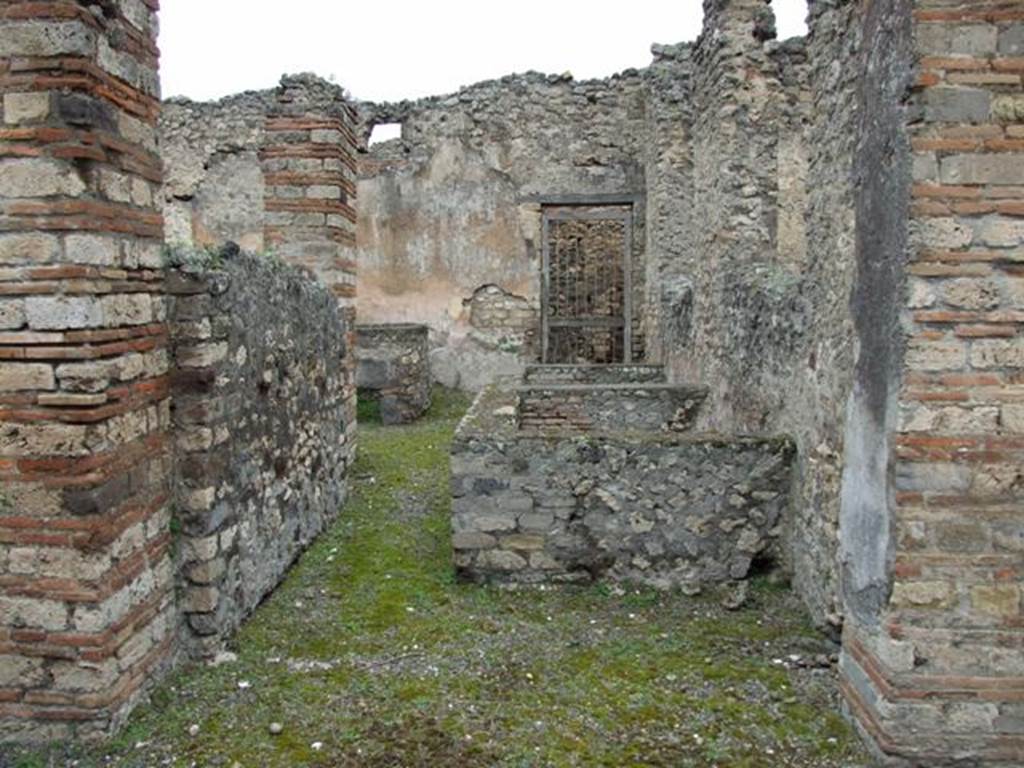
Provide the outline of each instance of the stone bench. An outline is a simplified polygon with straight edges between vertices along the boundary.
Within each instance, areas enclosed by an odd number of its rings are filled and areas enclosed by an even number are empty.
[[[407,423],[417,420],[431,404],[431,379],[429,367],[428,326],[413,324],[388,324],[384,325],[359,325],[356,329],[356,343],[357,359],[356,382],[360,397],[377,400],[380,407],[381,420],[388,425]]]

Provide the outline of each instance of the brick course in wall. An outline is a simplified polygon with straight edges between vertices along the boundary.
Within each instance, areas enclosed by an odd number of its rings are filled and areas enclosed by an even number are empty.
[[[1021,522],[1024,345],[1020,338],[1024,233],[1024,7],[1019,0],[812,0],[810,43],[771,43],[771,16],[763,0],[706,0],[706,32],[694,45],[658,46],[653,68],[590,84],[536,75],[514,77],[410,105],[364,105],[363,121],[405,120],[406,143],[376,150],[395,162],[366,166],[374,211],[408,213],[373,176],[434,172],[416,192],[425,201],[443,184],[453,211],[484,195],[504,221],[488,235],[493,252],[522,255],[497,289],[489,272],[508,264],[466,249],[473,278],[450,295],[428,284],[421,310],[459,315],[471,331],[499,344],[526,334],[537,304],[524,290],[535,277],[541,195],[626,192],[637,199],[637,251],[648,347],[676,374],[710,387],[705,426],[793,431],[798,455],[791,486],[788,440],[709,439],[652,432],[644,439],[519,434],[511,395],[480,398],[455,443],[456,564],[467,573],[496,579],[587,578],[604,571],[663,585],[741,578],[757,554],[777,552],[787,496],[799,507],[790,522],[796,583],[818,618],[844,624],[841,686],[851,715],[885,759],[914,766],[1024,764],[1024,629]],[[249,612],[341,502],[354,429],[353,329],[356,117],[338,88],[310,76],[285,77],[278,89],[181,110],[226,111],[243,150],[194,200],[172,157],[167,217],[196,246],[243,238],[321,276],[325,290],[261,261],[199,276],[164,271],[156,128],[159,111],[155,0],[5,0],[0,12],[0,739],[51,741],[109,732],[175,655],[182,626],[194,651],[209,652]],[[687,455],[721,510],[737,510],[720,536],[698,542],[696,564],[665,544],[706,523],[693,499],[674,496],[678,456]],[[487,163],[495,129],[533,138],[547,121],[583,142],[530,146],[505,161],[500,190]],[[182,562],[172,563],[171,500],[182,510]],[[445,158],[476,185],[462,198],[451,190]],[[544,409],[574,388],[537,381]],[[224,208],[210,220],[182,217],[219,197]],[[236,143],[225,132],[200,150],[213,157]],[[653,529],[644,509],[680,512]],[[761,488],[745,482],[761,464],[772,467]],[[276,338],[288,351],[278,353],[253,337]],[[197,153],[188,168],[208,171]]]
[[[283,78],[265,118],[263,146],[259,155],[266,185],[264,243],[290,264],[306,267],[327,285],[337,300],[345,323],[347,348],[355,349],[356,293],[355,229],[356,165],[355,112],[340,88],[313,76],[302,75]],[[344,362],[345,388],[349,395],[344,410],[348,441],[355,446],[356,412],[355,355],[348,355]]]
[[[681,386],[662,383],[617,383],[613,384],[575,383],[533,383],[515,387],[519,428],[526,430],[553,431],[628,430],[666,430],[681,431],[692,427],[700,408],[707,396],[706,388]]]
[[[155,0],[78,3],[41,0],[0,4],[0,392],[0,739],[50,740],[88,736],[113,727],[156,669],[173,655],[174,615],[169,516],[169,421],[167,336],[161,263],[162,219],[155,201],[162,168],[156,152],[156,121],[159,110]]]
[[[157,154],[159,102],[155,0],[11,2],[0,3],[0,526],[0,740],[43,742],[92,738],[114,731],[147,687],[185,651],[204,654],[219,646],[342,504],[354,440],[353,306],[352,115],[338,89],[310,76],[287,77],[264,101],[253,160],[260,178],[257,247],[265,240],[286,259],[325,278],[327,288],[281,262],[241,255],[225,270],[197,276],[165,271],[161,157]],[[218,241],[213,226],[194,244],[207,246],[247,231],[229,201],[227,221],[239,227]],[[172,507],[182,530],[175,547]]]
[[[269,106],[264,126],[264,143],[259,153],[266,189],[264,204],[266,213],[265,244],[276,251],[288,262],[308,267],[326,283],[343,306],[354,308],[356,267],[354,259],[356,213],[354,208],[356,163],[355,156],[356,137],[353,131],[355,116],[339,88],[312,76],[284,77]]]
[[[622,365],[579,365],[535,364],[526,367],[522,380],[524,384],[620,384],[665,383],[665,369],[659,365],[634,364]]]

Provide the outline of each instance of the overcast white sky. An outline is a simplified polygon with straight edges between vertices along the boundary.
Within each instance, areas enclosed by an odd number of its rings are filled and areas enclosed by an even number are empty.
[[[624,69],[649,65],[651,43],[674,43],[695,38],[700,30],[703,0],[520,0],[500,3],[475,0],[387,0],[375,2],[336,0],[164,0],[160,11],[163,95],[182,95],[202,101],[246,90],[273,87],[281,74],[310,71],[336,80],[358,98],[381,101],[447,93],[474,82],[529,70],[551,73],[571,72],[578,79],[608,76]],[[773,0],[781,38],[805,33],[806,0]]]

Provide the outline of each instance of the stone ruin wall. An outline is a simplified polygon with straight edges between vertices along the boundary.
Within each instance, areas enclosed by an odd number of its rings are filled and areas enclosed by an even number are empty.
[[[349,349],[355,348],[355,116],[342,88],[310,74],[285,76],[275,90],[244,93],[206,104],[178,98],[165,101],[160,119],[161,154],[165,170],[163,209],[166,221],[165,239],[168,250],[182,256],[208,249],[218,252],[228,241],[249,252],[270,254],[290,265],[306,268],[327,286],[336,299],[346,325],[345,341]],[[355,354],[345,356],[347,441],[355,445]]]
[[[512,243],[525,260],[496,282],[492,274],[448,291],[436,317],[460,317],[479,298],[492,329],[482,344],[499,347],[487,298],[505,301],[523,335],[531,299],[521,281],[537,274],[536,194],[609,192],[641,195],[648,358],[711,387],[706,424],[792,432],[797,445],[792,564],[796,583],[819,620],[844,613],[843,689],[851,714],[880,750],[917,764],[1019,765],[1021,742],[1019,221],[1024,11],[1016,0],[813,0],[807,45],[764,43],[769,22],[755,0],[709,2],[709,31],[694,45],[660,47],[649,71],[625,74],[608,83],[519,77],[480,113],[470,90],[408,110],[364,104],[360,129],[393,118],[405,122],[406,143],[381,144],[363,160],[379,187],[368,210],[414,216],[395,202],[405,193],[441,217],[440,201],[477,215],[449,226],[479,226],[493,212],[498,228],[485,226],[480,242]],[[171,497],[177,490],[166,274],[161,258],[155,0],[6,3],[0,16],[3,155],[0,157],[0,737],[38,741],[109,731],[178,651],[181,624],[172,555]],[[345,211],[348,113],[314,114],[302,92],[319,88],[299,79],[259,99],[266,107],[263,136],[250,139],[263,181],[263,243],[326,273],[351,315],[352,216]],[[544,120],[545,98],[577,104],[590,118],[584,140]],[[472,200],[432,195],[457,175],[474,181]],[[449,252],[436,246],[382,252],[443,264]],[[174,230],[207,241],[190,217],[168,212]],[[691,261],[693,252],[720,263],[718,275]],[[526,172],[560,169],[531,189]],[[247,597],[224,601],[240,616]],[[739,151],[719,151],[714,132]],[[438,324],[437,340],[447,343],[448,326]]]
[[[852,3],[810,3],[809,38],[777,42],[769,8],[759,0],[706,3],[706,30],[694,44],[654,47],[655,59],[647,75],[651,86],[652,155],[647,163],[648,203],[648,361],[665,363],[673,381],[706,385],[711,392],[697,428],[734,432],[790,434],[797,443],[792,508],[782,560],[819,625],[837,631],[842,622],[837,565],[840,473],[845,402],[852,383],[853,329],[848,301],[854,278],[853,150],[856,139],[855,66],[859,42]]]
[[[605,81],[574,81],[570,76],[516,75],[475,85],[450,95],[393,104],[360,104],[364,141],[375,124],[401,122],[403,138],[374,145],[360,158],[358,248],[360,271],[359,313],[364,322],[413,322],[427,324],[432,330],[432,372],[440,382],[476,391],[500,374],[520,374],[524,364],[538,360],[540,349],[541,202],[580,197],[627,199],[634,204],[634,306],[643,307],[645,230],[643,149],[646,138],[646,89],[642,72],[629,71]],[[636,312],[635,347],[643,355],[642,314]]]
[[[857,138],[856,61],[861,49],[861,31],[855,22],[856,4],[815,2],[810,5],[810,34],[808,38],[810,118],[804,128],[807,151],[805,256],[778,315],[786,319],[780,324],[801,329],[801,341],[789,347],[789,363],[780,363],[774,385],[789,393],[778,427],[792,435],[798,444],[795,500],[788,539],[795,587],[811,608],[816,620],[834,630],[842,617],[837,560],[839,533],[839,496],[844,447],[843,434],[847,400],[851,388],[854,350],[850,297],[855,276],[854,248],[854,151]]]
[[[348,367],[355,350],[346,347],[346,325],[333,294],[304,271],[272,259],[242,253],[213,268],[183,268],[168,272],[167,286],[173,372],[174,489],[178,535],[179,606],[188,629],[186,639],[193,654],[211,656],[281,579],[292,562],[340,511],[346,497],[346,473],[354,457],[348,408],[352,393]]]
[[[690,149],[691,129],[694,119],[694,105],[691,95],[693,68],[691,57],[692,43],[674,45],[652,45],[653,60],[647,72],[649,86],[648,117],[649,126],[644,159],[646,174],[647,251],[652,255],[646,262],[645,330],[648,337],[648,362],[664,362],[677,337],[687,337],[693,320],[693,280],[677,267],[683,264],[683,245],[690,229],[690,206],[680,202],[693,200],[693,164]]]
[[[643,250],[635,304],[642,326],[644,361],[666,363],[675,381],[710,386],[712,393],[700,427],[735,432],[785,432],[799,442],[788,563],[819,625],[839,626],[836,556],[843,405],[850,387],[853,343],[847,298],[852,285],[852,71],[843,70],[836,85],[833,62],[856,51],[857,37],[845,33],[850,4],[819,4],[814,10],[814,33],[809,40],[770,41],[773,23],[764,3],[749,1],[710,6],[705,35],[694,44],[655,46],[652,66],[605,81],[582,82],[531,75],[480,84],[449,96],[401,104],[361,106],[364,138],[374,122],[402,122],[403,139],[373,146],[361,159],[358,246],[362,268],[360,310],[379,321],[417,320],[433,328],[434,375],[447,383],[477,388],[501,373],[513,373],[538,357],[540,236],[522,225],[538,218],[530,200],[542,194],[628,192],[637,195],[635,245]],[[503,232],[502,238],[483,237],[480,223]],[[453,361],[464,370],[462,381],[448,372]],[[812,107],[828,116],[812,121]]]
[[[980,748],[991,763],[1013,764],[1023,752],[1019,737],[1020,623],[1019,524],[1010,501],[1019,478],[1013,387],[1017,379],[1017,204],[1021,10],[1014,1],[810,2],[811,33],[805,43],[766,43],[770,22],[760,1],[708,2],[708,31],[694,46],[659,46],[645,82],[656,84],[647,109],[653,129],[644,158],[647,219],[647,359],[667,363],[676,380],[707,384],[712,391],[701,427],[791,433],[798,444],[788,551],[794,582],[820,624],[838,630],[845,623],[844,686],[852,711],[879,748],[930,765]],[[915,63],[922,72],[914,100],[906,102]],[[966,520],[964,509],[978,509],[981,516]],[[952,680],[963,681],[964,690],[953,695]]]
[[[672,380],[706,385],[711,391],[697,428],[723,431],[790,434],[798,445],[783,560],[818,625],[838,631],[841,620],[835,559],[838,546],[839,484],[843,411],[852,369],[852,327],[847,303],[853,275],[852,222],[853,71],[838,65],[856,50],[857,36],[846,27],[852,4],[811,3],[810,36],[805,40],[773,41],[773,20],[764,2],[708,3],[705,31],[694,45],[656,47],[651,79],[675,88],[658,87],[654,113],[662,143],[649,175],[649,284],[661,287],[649,294],[651,359],[665,362]],[[671,122],[681,103],[688,123],[684,128]]]
[[[354,114],[341,88],[312,75],[284,76],[278,88],[260,92],[250,92],[203,104],[179,98],[165,101],[160,119],[161,154],[166,168],[163,207],[166,220],[166,239],[169,246],[220,248],[229,239],[250,252],[271,251],[289,263],[310,269],[332,290],[346,314],[354,318],[355,276],[355,153]]]
[[[570,76],[516,75],[467,87],[456,93],[412,102],[360,105],[364,141],[375,124],[401,123],[403,138],[371,146],[360,160],[358,245],[362,272],[359,304],[363,318],[377,322],[419,321],[432,326],[439,377],[455,384],[449,360],[474,359],[482,371],[461,384],[471,390],[537,359],[541,244],[536,200],[547,197],[627,194],[634,198],[638,356],[658,362],[686,341],[688,358],[695,358],[691,332],[695,273],[707,270],[703,243],[693,233],[695,218],[705,217],[724,225],[738,223],[757,236],[739,239],[757,245],[759,262],[787,262],[787,274],[800,271],[807,248],[804,227],[807,157],[803,132],[808,103],[806,50],[800,41],[762,46],[735,42],[726,55],[700,53],[713,45],[654,46],[655,60],[649,69],[627,71],[607,80],[573,81]],[[752,97],[759,114],[748,126],[719,133],[721,111],[744,111]],[[475,359],[483,347],[506,351],[505,362]],[[739,245],[729,249],[738,263],[729,271],[738,274],[751,249]],[[779,401],[762,392],[756,410],[760,417]],[[697,372],[699,363],[687,366],[674,354],[677,371]],[[726,76],[716,64],[719,56],[737,69]],[[499,303],[496,322],[479,305]],[[694,156],[703,164],[696,177],[703,186],[695,192]],[[723,320],[717,317],[706,325],[717,332]],[[662,334],[662,325],[684,330]],[[702,336],[702,345],[710,346],[710,331]],[[761,308],[740,308],[752,316]]]
[[[311,75],[284,76],[278,88],[201,104],[178,98],[165,102],[159,123],[165,170],[163,205],[168,256],[185,269],[171,284],[176,373],[177,497],[183,525],[182,606],[192,647],[201,653],[214,649],[279,581],[289,564],[338,511],[344,498],[344,474],[354,457],[356,418],[354,300],[355,292],[353,115],[341,88]]]
[[[668,187],[663,194],[684,204],[684,225],[662,240],[662,249],[655,258],[676,305],[661,310],[676,321],[663,331],[659,351],[675,380],[701,381],[712,388],[712,407],[706,418],[706,427],[751,431],[773,429],[773,421],[785,407],[786,391],[777,386],[779,378],[788,374],[792,346],[804,329],[789,317],[797,280],[806,260],[803,201],[806,194],[804,130],[809,111],[807,47],[803,39],[776,43],[770,9],[760,0],[737,0],[722,4],[706,3],[706,30],[693,46],[675,52],[676,66],[689,70],[689,98],[693,115],[686,151],[687,180],[681,188]]]
[[[289,563],[341,504],[352,443],[355,395],[348,339],[354,284],[348,250],[354,242],[351,211],[340,192],[332,199],[322,187],[351,188],[351,166],[340,172],[323,164],[351,158],[350,112],[318,117],[308,111],[309,93],[321,87],[306,77],[287,80],[268,106],[259,161],[274,191],[264,199],[263,242],[293,261],[325,270],[332,287],[318,286],[305,275],[245,256],[213,273],[187,276],[166,269],[157,122],[160,114],[155,0],[118,0],[110,2],[8,2],[0,10],[0,287],[0,740],[45,742],[98,737],[116,728],[152,682],[185,653],[211,651],[278,580]]]

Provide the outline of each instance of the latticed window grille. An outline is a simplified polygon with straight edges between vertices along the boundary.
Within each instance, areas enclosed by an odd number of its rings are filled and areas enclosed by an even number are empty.
[[[549,207],[544,210],[543,314],[543,362],[564,364],[581,363],[611,364],[631,361],[631,251],[632,229],[631,208],[624,206],[581,206],[577,207]]]

